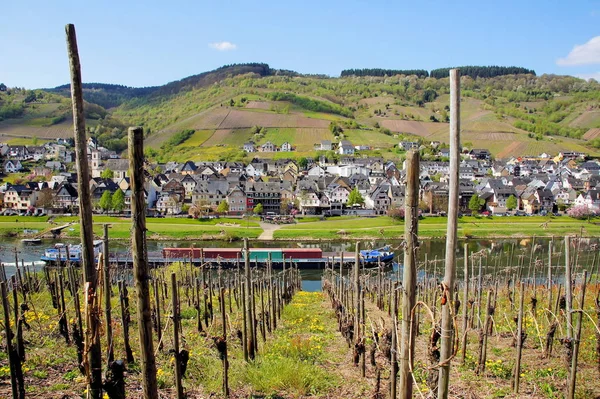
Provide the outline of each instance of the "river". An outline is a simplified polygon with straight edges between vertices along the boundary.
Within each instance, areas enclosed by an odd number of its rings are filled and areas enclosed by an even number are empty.
[[[526,266],[524,277],[529,273],[543,279],[547,274],[548,249],[550,244],[553,253],[552,260],[554,268],[553,273],[557,278],[561,276],[564,263],[564,238],[540,238],[479,239],[459,240],[459,247],[457,251],[457,277],[461,278],[463,274],[463,246],[466,242],[469,253],[481,253],[482,274],[491,274],[503,272],[510,266],[515,266],[520,262]],[[40,259],[45,249],[57,243],[77,243],[77,240],[67,239],[55,240],[49,239],[43,240],[41,245],[27,245],[16,239],[4,238],[0,244],[0,260],[4,265],[9,276],[15,273],[14,262],[16,249],[20,264],[22,260],[38,271],[44,266]],[[441,279],[443,275],[445,250],[445,240],[435,239],[421,240],[419,254],[420,270]],[[590,273],[596,271],[597,265],[592,271],[592,263],[600,263],[599,251],[600,237],[571,240],[571,254],[581,266],[580,270],[587,268]],[[325,252],[352,252],[355,245],[353,241],[342,241],[311,243],[276,241],[262,241],[258,243],[251,242],[251,246],[276,248],[281,247],[319,247]],[[242,242],[210,241],[151,241],[147,242],[148,252],[160,252],[162,248],[175,247],[189,247],[193,244],[195,248],[206,247],[241,247]],[[303,288],[308,291],[320,291],[321,270],[302,270]],[[398,240],[387,241],[373,240],[361,241],[361,248],[377,248],[387,244],[393,247],[400,263],[402,263],[402,242]],[[126,253],[130,250],[129,241],[110,241],[110,253]],[[527,265],[535,263],[536,258],[542,260],[546,266],[534,267],[530,273]],[[474,263],[477,271],[479,267],[479,259]],[[532,244],[536,245],[532,253]]]

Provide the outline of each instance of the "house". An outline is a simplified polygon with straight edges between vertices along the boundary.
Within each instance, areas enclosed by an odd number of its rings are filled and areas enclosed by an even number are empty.
[[[197,167],[195,163],[191,161],[186,161],[183,165],[180,170],[181,175],[190,175],[195,174],[198,168]]]
[[[315,144],[315,146],[314,146],[316,151],[330,151],[333,149],[332,142],[329,140],[323,140],[319,143]]]
[[[39,191],[26,186],[27,185],[13,185],[6,190],[4,194],[4,207],[12,209],[19,211],[27,211],[36,206],[36,202],[39,194]]]
[[[293,151],[293,149],[291,143],[287,142],[284,142],[280,147],[280,151],[288,152]]]
[[[76,188],[72,184],[68,183],[62,183],[58,188],[56,192],[54,204],[55,204],[55,208],[64,210],[72,212],[77,212],[78,204],[78,193]]]
[[[352,155],[355,153],[355,149],[351,142],[347,140],[341,140],[339,145],[338,148],[338,153],[341,155]]]
[[[585,194],[580,194],[575,201],[575,205],[581,205],[585,206],[589,209],[595,211],[600,211],[600,190],[598,189],[588,190]]]
[[[491,159],[491,153],[486,149],[472,149],[469,153],[469,155],[472,159],[487,160]]]
[[[10,160],[10,159],[5,161],[3,165],[3,169],[6,174],[19,172],[23,170],[23,168],[19,160]]]
[[[181,213],[183,204],[182,197],[178,194],[171,192],[161,192],[158,196],[156,203],[156,211],[162,214],[167,215],[176,215]]]
[[[239,185],[236,185],[232,188],[231,188],[227,194],[226,199],[229,206],[229,215],[243,215],[247,211],[246,204],[246,194]]]
[[[256,150],[255,143],[251,141],[250,142],[244,143],[243,146],[243,151],[247,153],[251,153],[256,152]]]
[[[277,151],[277,147],[276,145],[269,141],[265,142],[267,143],[262,144],[259,148],[260,152],[275,152]]]
[[[407,151],[411,149],[419,149],[419,145],[420,146],[418,142],[402,141],[398,145],[402,150]]]
[[[26,146],[21,145],[17,145],[15,146],[8,146],[4,155],[8,158],[14,160],[26,160],[31,159],[31,157],[28,150]]]
[[[373,190],[364,198],[365,202],[365,207],[368,209],[373,209],[377,215],[381,215],[386,214],[389,208],[391,203],[391,199],[388,194],[389,184],[381,184]]]
[[[252,212],[255,206],[262,203],[264,213],[271,212],[278,213],[280,212],[281,198],[281,186],[279,182],[246,182],[245,190],[247,199],[247,211]]]
[[[29,146],[31,147],[27,147],[27,149],[29,153],[30,158],[34,161],[38,161],[44,158],[46,154],[46,149],[42,146]]]

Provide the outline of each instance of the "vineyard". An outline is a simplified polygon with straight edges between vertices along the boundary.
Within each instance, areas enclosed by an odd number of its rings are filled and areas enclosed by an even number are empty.
[[[600,392],[600,352],[598,267],[600,260],[596,241],[577,237],[542,246],[534,239],[524,246],[499,246],[489,251],[470,252],[466,243],[452,299],[440,284],[444,263],[423,253],[416,265],[415,307],[405,313],[406,269],[383,265],[365,269],[358,261],[350,267],[330,262],[322,273],[323,293],[301,292],[300,271],[288,263],[274,262],[261,269],[241,258],[233,269],[194,267],[187,261],[151,271],[150,289],[153,350],[156,360],[156,381],[159,397],[270,397],[293,398],[308,397],[385,398],[408,382],[415,397],[428,398],[437,393],[439,367],[450,362],[450,397],[507,397],[560,398],[568,395],[573,380],[575,397],[596,397]],[[86,335],[84,289],[79,268],[69,264],[36,272],[23,262],[12,277],[2,267],[0,274],[4,311],[5,351],[0,356],[0,397],[80,398],[86,396]],[[138,304],[130,272],[100,259],[97,298],[104,394],[110,398],[142,397],[141,349],[138,333]],[[451,359],[443,359],[440,354],[440,316],[446,306],[454,319]],[[402,375],[403,331],[409,332],[414,351],[407,360],[409,376]]]

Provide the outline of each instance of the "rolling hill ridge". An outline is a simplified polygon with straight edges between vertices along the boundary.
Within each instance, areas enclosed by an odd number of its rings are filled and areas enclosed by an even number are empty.
[[[236,159],[245,157],[240,146],[251,139],[258,145],[268,141],[278,144],[288,140],[296,147],[292,153],[264,153],[260,156],[315,156],[314,144],[320,140],[345,138],[364,148],[363,153],[395,158],[404,156],[397,146],[399,140],[445,141],[448,134],[449,79],[415,75],[371,76],[387,70],[352,70],[355,74],[344,73],[342,78],[302,75],[295,72],[272,69],[266,64],[255,63],[228,66],[156,87],[140,88],[92,83],[84,86],[89,131],[105,146],[118,151],[125,148],[125,126],[140,125],[145,128],[150,156],[197,160]],[[495,156],[534,155],[544,152],[580,151],[596,155],[600,146],[600,84],[567,76],[535,75],[533,71],[507,68],[494,73],[531,72],[516,74],[502,74],[481,78],[478,74],[492,74],[491,69],[470,66],[470,76],[461,77],[462,100],[461,107],[462,142],[466,145],[489,148]],[[23,110],[0,120],[0,134],[10,141],[16,139],[65,137],[71,134],[69,87],[65,85],[47,90],[0,92],[0,118],[4,109],[18,105]],[[183,142],[173,142],[170,138],[185,130],[194,130]]]

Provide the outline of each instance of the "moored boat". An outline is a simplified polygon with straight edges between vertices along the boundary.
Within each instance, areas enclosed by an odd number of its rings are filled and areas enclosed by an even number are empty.
[[[392,261],[394,257],[394,253],[392,249],[388,246],[384,246],[384,247],[376,249],[368,250],[361,250],[360,255],[364,263],[376,263],[381,262],[386,263]]]
[[[78,264],[81,262],[82,252],[82,246],[79,244],[69,244],[57,243],[51,248],[47,248],[41,258],[42,261],[52,265],[63,263],[67,261],[67,253],[68,255],[68,261],[74,264]],[[93,240],[94,259],[96,260],[98,256],[102,251],[103,240]]]
[[[22,243],[28,245],[36,245],[41,244],[41,239],[39,238],[27,238],[21,240]]]

